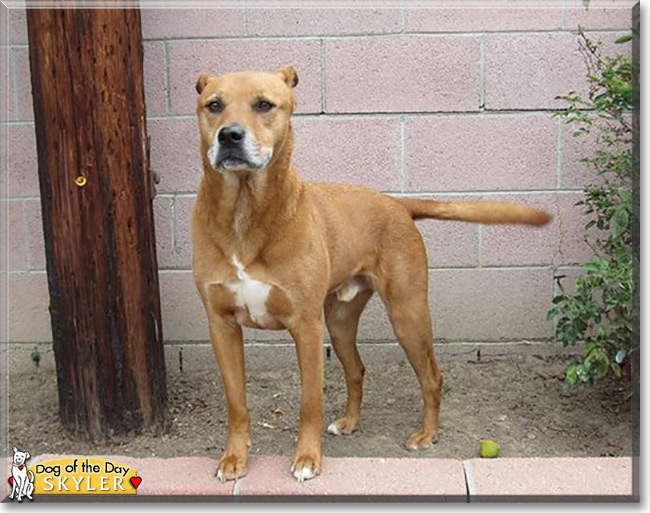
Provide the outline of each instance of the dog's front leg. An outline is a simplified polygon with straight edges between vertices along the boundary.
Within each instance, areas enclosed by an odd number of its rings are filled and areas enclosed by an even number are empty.
[[[18,484],[17,495],[17,501],[21,502],[24,495],[25,483],[26,479],[20,479]]]
[[[227,401],[228,419],[227,446],[217,466],[217,478],[223,482],[246,476],[248,449],[250,445],[250,423],[246,400],[244,352],[242,330],[240,326],[216,316],[209,321],[211,339],[222,378]]]
[[[322,465],[323,396],[323,318],[310,322],[306,322],[298,328],[290,331],[296,345],[301,380],[302,396],[300,415],[300,424],[297,445],[291,469],[295,478],[299,481],[310,479],[321,473]]]

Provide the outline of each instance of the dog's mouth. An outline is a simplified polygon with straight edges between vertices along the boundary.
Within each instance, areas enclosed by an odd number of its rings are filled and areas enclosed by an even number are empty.
[[[269,151],[259,155],[251,154],[247,152],[230,150],[230,151],[221,149],[217,154],[213,161],[213,166],[215,170],[219,170],[223,172],[236,171],[257,171],[265,168],[269,161],[272,153]]]
[[[225,156],[218,157],[215,164],[215,168],[220,168],[226,170],[233,170],[254,169],[257,167],[247,159],[240,156],[230,155],[223,155]]]

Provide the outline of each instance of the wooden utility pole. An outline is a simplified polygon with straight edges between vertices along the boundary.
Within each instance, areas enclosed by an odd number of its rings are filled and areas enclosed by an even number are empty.
[[[167,400],[149,160],[146,132],[140,11],[135,9],[27,9],[31,74],[51,317],[62,423],[75,435],[94,441],[143,429],[158,431],[164,424]]]

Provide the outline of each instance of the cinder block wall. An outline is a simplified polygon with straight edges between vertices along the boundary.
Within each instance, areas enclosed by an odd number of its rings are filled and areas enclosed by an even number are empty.
[[[573,206],[588,175],[578,160],[591,150],[589,142],[573,138],[550,113],[561,106],[554,98],[571,90],[585,92],[585,67],[574,32],[579,24],[609,45],[631,25],[632,0],[592,0],[588,13],[580,0],[548,3],[538,0],[532,8],[444,8],[432,1],[431,8],[375,9],[311,9],[143,10],[143,24],[148,126],[151,141],[152,168],[162,177],[154,203],[165,338],[168,342],[208,340],[204,314],[190,277],[191,248],[187,227],[201,173],[195,116],[195,79],[205,69],[215,74],[244,69],[273,70],[292,62],[299,72],[295,165],[305,179],[362,184],[391,194],[446,199],[484,199],[526,202],[552,211],[556,221],[544,230],[425,221],[418,223],[428,248],[431,303],[437,339],[479,341],[542,339],[553,335],[545,316],[554,291],[554,274],[577,274],[578,265],[591,255],[582,240],[584,221]],[[9,341],[30,343],[51,340],[39,195],[24,11],[11,11],[9,107]],[[375,299],[364,315],[359,337],[368,342],[393,339],[382,305]],[[284,338],[283,332],[247,331],[248,341]]]

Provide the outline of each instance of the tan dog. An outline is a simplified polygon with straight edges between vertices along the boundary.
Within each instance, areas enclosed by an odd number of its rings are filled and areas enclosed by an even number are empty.
[[[443,378],[435,360],[428,297],[428,269],[424,243],[412,219],[431,218],[488,223],[520,223],[542,226],[551,218],[545,213],[520,205],[483,202],[444,202],[390,197],[359,186],[303,183],[290,163],[294,142],[290,117],[297,103],[292,89],[299,83],[295,69],[291,65],[273,74],[250,72],[228,74],[217,78],[203,73],[197,81],[200,149],[204,170],[192,219],[193,274],[208,317],[210,335],[223,381],[228,408],[228,442],[216,474],[222,482],[246,475],[251,425],[246,400],[242,326],[267,329],[288,329],[295,342],[302,386],[299,432],[291,470],[297,481],[307,480],[321,473],[321,439],[323,428],[323,339],[325,323],[330,333],[333,347],[343,366],[348,393],[346,412],[327,429],[334,435],[353,433],[359,425],[364,368],[355,344],[359,316],[376,290],[387,308],[394,331],[418,378],[424,403],[422,425],[405,442],[410,449],[428,448],[436,440],[441,387]]]

